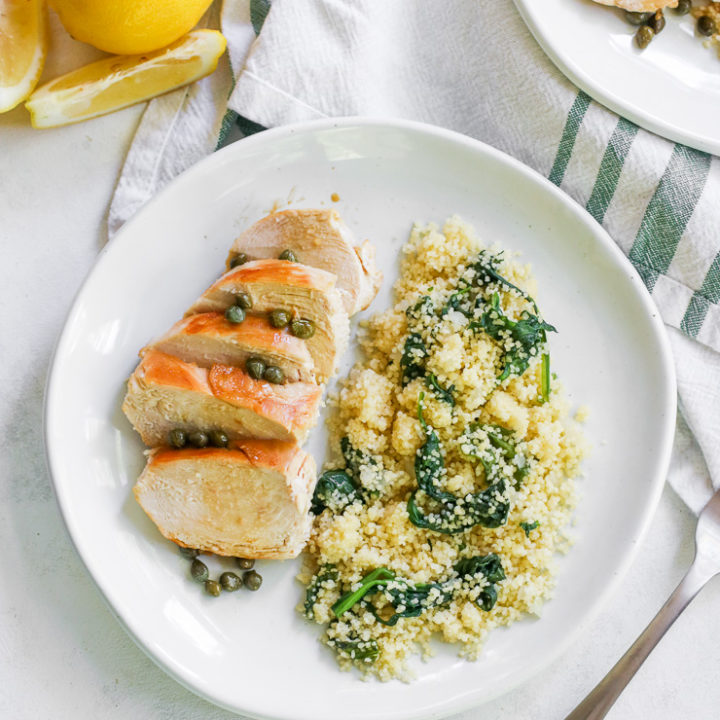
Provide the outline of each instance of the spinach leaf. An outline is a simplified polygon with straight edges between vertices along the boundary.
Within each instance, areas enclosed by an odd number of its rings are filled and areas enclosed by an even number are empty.
[[[537,306],[532,297],[498,273],[497,269],[501,263],[501,255],[493,255],[484,250],[478,254],[478,258],[472,266],[476,274],[485,283],[495,282],[509,289],[517,291],[520,295],[531,303],[536,312],[538,312]]]
[[[395,577],[394,573],[384,567],[380,567],[371,572],[363,578],[361,585],[357,590],[344,594],[332,607],[332,611],[338,618],[365,596],[372,589],[377,586],[386,584]]]
[[[406,339],[404,345],[400,363],[402,370],[402,385],[404,386],[417,377],[422,377],[425,372],[425,361],[429,354],[423,339],[419,333],[411,332]]]
[[[542,349],[547,341],[547,332],[556,332],[555,328],[527,310],[523,310],[519,320],[513,321],[505,315],[499,303],[499,295],[494,292],[489,308],[484,311],[479,319],[470,323],[470,327],[475,331],[482,330],[495,340],[502,343],[506,348],[503,357],[503,368],[497,382],[501,382],[511,375],[520,376],[526,371],[532,358]]]
[[[447,403],[451,406],[455,406],[455,399],[453,393],[456,387],[453,385],[446,389],[441,386],[434,374],[430,374],[425,377],[426,384],[440,400]]]
[[[334,469],[323,472],[317,482],[311,504],[311,511],[318,516],[326,507],[333,513],[340,513],[349,505],[361,498],[357,485],[351,476],[345,470]]]
[[[337,581],[339,576],[338,571],[334,564],[325,564],[320,568],[307,587],[304,605],[304,614],[309,619],[314,619],[314,607],[324,583],[330,580]]]
[[[391,571],[385,568],[377,568],[366,576],[357,590],[345,594],[333,607],[333,612],[338,618],[360,601],[373,613],[378,621],[389,626],[394,626],[401,618],[418,617],[426,610],[448,604],[460,589],[470,590],[480,585],[481,589],[474,603],[487,612],[493,608],[497,599],[497,584],[506,577],[500,559],[496,554],[461,559],[454,567],[450,576],[443,581],[417,584],[397,576]],[[392,615],[381,614],[366,597],[382,591],[386,600],[395,611]]]
[[[479,524],[491,528],[498,527],[506,522],[510,507],[506,494],[507,487],[504,478],[496,475],[493,465],[488,462],[486,469],[486,477],[490,479],[488,488],[480,492],[459,497],[442,489],[441,483],[444,473],[444,462],[440,440],[435,430],[427,425],[422,414],[424,394],[421,392],[418,407],[418,418],[427,438],[423,446],[418,450],[415,460],[415,473],[418,487],[408,499],[407,510],[410,522],[416,526],[446,534],[454,534],[463,532]],[[416,500],[419,491],[429,498],[431,508],[426,510],[419,507]]]
[[[531,523],[523,522],[519,523],[520,526],[524,531],[528,539],[531,531],[537,529],[540,523],[537,521]]]
[[[365,493],[361,483],[361,471],[363,466],[377,466],[377,460],[366,453],[353,447],[348,437],[342,437],[341,442],[341,449],[345,463],[345,469],[333,469],[325,471],[318,479],[311,504],[311,511],[318,516],[326,507],[334,513],[340,513],[349,505],[357,500],[366,501]]]
[[[472,423],[463,433],[460,440],[460,450],[467,457],[478,461],[482,464],[488,485],[492,485],[508,473],[502,474],[502,465],[515,467],[512,473],[513,485],[517,490],[529,472],[530,468],[529,463],[525,455],[518,450],[514,441],[512,431],[497,424]],[[486,438],[488,442],[482,442]]]
[[[340,656],[351,660],[372,663],[379,657],[380,653],[379,647],[377,641],[373,639],[368,640],[354,639],[344,640],[330,639],[327,644],[336,650]]]

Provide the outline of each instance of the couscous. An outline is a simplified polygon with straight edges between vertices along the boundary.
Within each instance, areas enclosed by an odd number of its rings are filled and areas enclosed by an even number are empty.
[[[316,516],[300,577],[307,590],[299,609],[310,620],[326,626],[323,639],[346,669],[354,665],[383,680],[410,677],[407,662],[414,652],[431,655],[431,637],[458,644],[463,657],[476,658],[490,630],[538,611],[553,590],[553,556],[569,547],[568,527],[575,500],[575,482],[586,447],[577,419],[572,419],[560,382],[551,372],[547,336],[556,329],[542,318],[533,297],[537,289],[530,270],[494,246],[485,248],[470,227],[454,216],[442,226],[416,226],[403,249],[400,276],[394,287],[395,305],[364,324],[359,341],[364,354],[332,401],[329,423],[332,460],[318,482],[312,506]]]

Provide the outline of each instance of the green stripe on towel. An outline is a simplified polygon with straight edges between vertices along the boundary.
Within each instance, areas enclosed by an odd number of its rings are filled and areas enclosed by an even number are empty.
[[[551,182],[558,186],[562,183],[567,166],[571,157],[576,139],[585,114],[591,102],[591,98],[581,90],[570,109],[558,148],[552,169],[548,177]]]
[[[598,223],[602,223],[610,203],[616,191],[624,163],[638,131],[638,126],[624,118],[620,117],[606,148],[591,195],[585,207]]]
[[[263,25],[271,7],[271,0],[250,0],[250,16],[252,25],[256,36],[260,34]]]
[[[720,253],[718,253],[707,273],[701,288],[693,295],[680,325],[681,330],[692,337],[696,337],[702,326],[711,303],[720,303]]]
[[[662,274],[667,272],[682,236],[704,188],[709,172],[711,156],[677,143],[662,177],[649,203],[629,255],[631,260],[639,270],[641,265],[649,267]]]

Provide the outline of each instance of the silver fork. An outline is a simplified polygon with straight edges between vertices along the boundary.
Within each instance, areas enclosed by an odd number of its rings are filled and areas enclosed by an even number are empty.
[[[672,624],[707,582],[720,571],[720,489],[712,497],[699,516],[696,532],[695,558],[688,571],[667,601],[635,642],[604,678],[565,720],[599,720],[604,717],[642,664]]]

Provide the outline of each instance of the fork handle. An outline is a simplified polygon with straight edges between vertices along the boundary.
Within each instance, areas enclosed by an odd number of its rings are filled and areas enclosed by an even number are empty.
[[[642,664],[672,624],[702,588],[715,573],[708,571],[697,557],[675,590],[651,622],[628,650],[602,680],[565,720],[599,720],[604,717]]]

